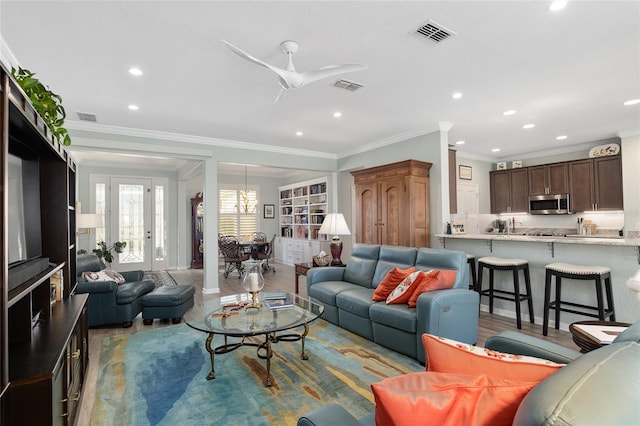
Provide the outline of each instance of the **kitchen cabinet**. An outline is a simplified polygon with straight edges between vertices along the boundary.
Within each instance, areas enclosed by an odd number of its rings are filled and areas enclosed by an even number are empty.
[[[541,195],[566,194],[568,191],[568,167],[566,162],[561,163],[555,163],[528,167],[529,187],[529,195]]]
[[[490,172],[490,185],[491,213],[497,214],[502,213],[528,212],[528,197],[529,193],[528,184],[529,179],[527,168],[519,168],[517,169],[503,170]]]
[[[593,211],[623,210],[622,169],[621,156],[611,156],[574,161],[568,163],[570,203],[572,212]]]
[[[356,221],[355,226],[356,242],[364,243],[422,247],[430,247],[429,214],[429,171],[432,164],[415,160],[404,161],[351,172],[354,177],[356,193]]]

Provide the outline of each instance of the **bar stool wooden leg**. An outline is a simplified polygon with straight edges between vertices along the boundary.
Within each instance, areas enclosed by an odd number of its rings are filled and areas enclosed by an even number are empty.
[[[490,310],[489,308],[490,313],[493,313],[494,292],[494,269],[490,267],[489,272],[490,283],[489,288],[489,294]]]
[[[555,329],[559,329],[560,318],[561,304],[561,277],[558,275],[556,275],[555,294],[556,292],[555,309]]]
[[[600,321],[604,321],[604,313],[605,311],[603,299],[602,282],[601,277],[599,276],[595,278],[596,295],[597,303],[598,317]]]
[[[477,279],[475,261],[475,259],[472,259],[469,263],[470,268],[470,272],[472,276],[472,285],[471,289],[476,290],[474,291],[479,291],[477,287],[478,286]]]
[[[514,294],[516,314],[517,328],[520,329],[522,328],[521,323],[521,309],[520,302],[519,279],[519,275],[518,268],[513,268],[513,272]]]
[[[607,300],[607,304],[608,308],[611,313],[610,318],[611,321],[616,321],[615,316],[614,303],[612,294],[611,279],[610,274],[606,274],[604,278],[605,280],[605,287]]]
[[[530,323],[535,323],[533,307],[532,294],[530,280],[530,276],[529,269],[528,265],[524,268],[525,284],[526,290],[528,297],[528,306],[530,319]]]
[[[548,332],[549,312],[550,306],[551,284],[552,276],[550,270],[547,270],[545,277],[545,292],[544,301],[543,324],[543,335],[547,336]]]

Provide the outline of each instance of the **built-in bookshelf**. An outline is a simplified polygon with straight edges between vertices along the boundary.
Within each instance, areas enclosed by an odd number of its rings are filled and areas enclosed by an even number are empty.
[[[326,240],[326,236],[318,233],[322,223],[328,210],[328,187],[326,178],[325,178],[279,187],[279,205],[280,237],[313,240]]]

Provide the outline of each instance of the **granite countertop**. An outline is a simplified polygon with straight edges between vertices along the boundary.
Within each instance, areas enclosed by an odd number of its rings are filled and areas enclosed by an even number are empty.
[[[588,236],[575,235],[559,236],[538,236],[511,234],[486,233],[484,234],[434,234],[437,238],[466,239],[503,241],[524,242],[539,242],[550,243],[573,244],[596,245],[629,246],[640,246],[640,238],[627,238],[616,236],[600,236],[596,235]]]

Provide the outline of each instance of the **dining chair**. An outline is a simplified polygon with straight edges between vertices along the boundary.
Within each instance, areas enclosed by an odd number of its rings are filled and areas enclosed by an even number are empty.
[[[269,265],[269,261],[272,257],[274,245],[276,234],[274,234],[270,242],[267,246],[265,250],[257,253],[257,259],[264,260],[263,267],[263,272],[272,271],[273,273],[277,272],[273,266]]]
[[[240,278],[242,277],[242,262],[248,259],[249,255],[242,253],[240,249],[240,244],[235,236],[221,236],[218,241],[219,249],[224,258],[224,277],[227,278],[229,274],[235,270],[237,270]]]

